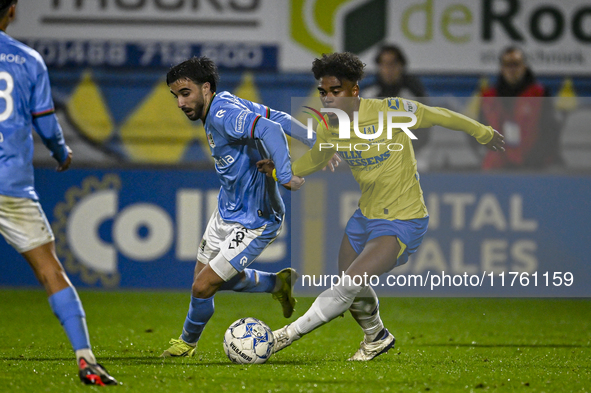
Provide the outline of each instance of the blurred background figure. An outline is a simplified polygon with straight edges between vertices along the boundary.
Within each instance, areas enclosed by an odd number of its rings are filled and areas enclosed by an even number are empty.
[[[482,95],[481,121],[486,122],[505,136],[506,146],[506,153],[486,152],[483,159],[482,168],[486,170],[503,169],[541,169],[561,163],[559,148],[561,126],[558,121],[548,89],[538,82],[534,74],[528,65],[524,52],[519,48],[512,46],[503,50],[500,56],[500,72],[495,86],[483,89]],[[473,146],[481,151],[480,147]]]
[[[377,66],[376,82],[361,91],[361,97],[368,98],[403,97],[408,99],[417,100],[425,104],[429,104],[426,101],[427,93],[422,83],[419,78],[407,72],[407,61],[406,57],[400,48],[394,45],[383,45],[374,59]],[[413,147],[416,153],[428,144],[430,133],[430,128],[417,130],[416,131],[417,140],[413,140]],[[419,170],[424,169],[424,164],[419,166]],[[420,164],[422,160],[418,160]]]
[[[406,72],[407,61],[406,57],[400,48],[394,45],[383,45],[374,59],[377,66],[377,74],[376,82],[363,90],[367,98],[374,97],[392,97],[400,96],[411,99],[425,97],[426,93],[425,89],[419,78]]]

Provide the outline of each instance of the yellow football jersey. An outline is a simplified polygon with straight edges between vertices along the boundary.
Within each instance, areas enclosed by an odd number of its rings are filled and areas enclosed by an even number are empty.
[[[353,129],[353,121],[350,125],[350,139],[340,139],[338,125],[329,124],[328,130],[321,122],[317,128],[317,139],[315,145],[292,165],[294,174],[302,177],[324,168],[336,151],[349,166],[355,179],[359,183],[362,195],[359,201],[359,206],[363,215],[370,219],[407,220],[424,217],[428,215],[419,181],[415,157],[410,137],[401,129],[393,129],[391,139],[387,134],[387,112],[413,113],[418,121],[409,129],[426,128],[437,125],[454,130],[463,131],[474,137],[482,144],[488,143],[493,138],[493,129],[463,115],[443,108],[432,107],[410,100],[400,98],[372,99],[361,99],[358,114],[358,130],[364,134],[375,134],[378,129],[380,112],[382,116],[382,134],[377,138],[368,140],[358,136]],[[409,117],[394,117],[395,122],[404,123],[411,121]]]

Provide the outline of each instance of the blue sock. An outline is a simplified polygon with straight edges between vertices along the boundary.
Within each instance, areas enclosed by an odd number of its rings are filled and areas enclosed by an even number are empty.
[[[182,340],[188,343],[193,344],[198,341],[206,324],[214,313],[214,296],[206,299],[202,299],[191,297],[191,300],[188,313],[183,328],[183,332],[181,336]]]
[[[243,279],[240,274],[234,276],[230,281],[223,283],[219,290],[232,290],[238,292],[262,292],[271,293],[274,288],[276,281],[276,274],[247,268],[244,270],[245,276]]]
[[[76,291],[73,287],[70,286],[60,291],[55,293],[48,298],[51,307],[54,313],[59,320],[65,331],[74,350],[75,351],[82,349],[91,348],[88,332],[85,319],[85,314],[80,300]]]

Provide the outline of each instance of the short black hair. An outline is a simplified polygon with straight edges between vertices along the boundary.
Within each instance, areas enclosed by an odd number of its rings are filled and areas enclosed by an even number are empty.
[[[14,4],[15,4],[19,1],[17,0],[0,0],[0,18],[4,17],[9,8]]]
[[[403,67],[406,67],[407,63],[407,59],[401,48],[395,45],[385,45],[380,48],[375,58],[375,62],[376,64],[380,64],[382,55],[385,53],[390,52],[394,54],[398,59],[398,60]]]
[[[499,56],[499,62],[502,62],[502,59],[505,55],[510,53],[517,52],[521,53],[525,63],[527,64],[527,56],[523,49],[520,47],[515,45],[511,45],[506,47],[501,51],[501,52]]]
[[[344,79],[354,82],[358,82],[363,78],[365,65],[359,58],[359,57],[349,52],[339,53],[323,54],[321,58],[316,58],[313,62],[312,71],[316,80],[318,80],[322,77],[327,76],[333,76],[339,79],[339,80]]]
[[[188,79],[192,81],[196,84],[202,84],[206,82],[210,82],[210,89],[212,92],[216,92],[217,82],[219,80],[219,76],[217,68],[214,62],[207,57],[203,56],[201,57],[194,57],[172,67],[167,73],[166,80],[167,85],[170,85],[180,79]]]

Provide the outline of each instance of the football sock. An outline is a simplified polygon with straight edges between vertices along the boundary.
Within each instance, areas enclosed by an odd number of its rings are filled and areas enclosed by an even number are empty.
[[[353,302],[349,310],[354,318],[365,333],[365,339],[368,343],[373,341],[376,337],[380,336],[381,331],[385,328],[379,314],[379,302],[374,290],[370,286],[366,286],[358,295]]]
[[[303,335],[308,333],[318,327],[344,313],[351,305],[353,301],[363,289],[363,287],[351,285],[340,285],[324,291],[320,294],[305,314],[290,325],[288,330],[288,334],[295,339],[299,339]]]
[[[371,342],[375,342],[383,339],[386,338],[387,334],[387,331],[384,327],[371,341]]]
[[[89,349],[82,349],[75,351],[77,363],[79,363],[80,358],[85,358],[88,363],[92,364],[96,364],[97,362],[95,357],[91,349],[87,348]]]
[[[181,339],[187,343],[193,345],[198,341],[206,324],[214,313],[214,297],[203,299],[196,298],[192,296],[187,316],[183,328]]]
[[[271,293],[274,289],[276,282],[276,274],[248,268],[244,270],[244,277],[240,274],[235,275],[233,278],[221,285],[220,290],[232,290],[238,292],[264,292]]]
[[[83,307],[76,291],[73,287],[69,286],[53,294],[48,298],[51,308],[63,327],[74,350],[89,349],[91,348]]]

